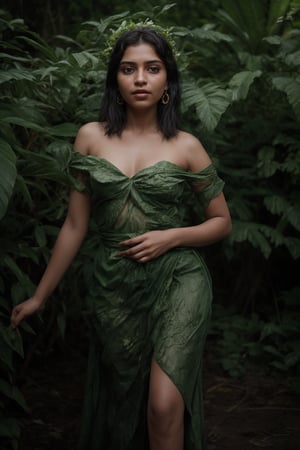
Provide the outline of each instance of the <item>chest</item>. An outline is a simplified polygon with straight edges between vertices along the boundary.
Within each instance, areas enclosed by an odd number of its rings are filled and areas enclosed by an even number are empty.
[[[175,164],[184,169],[186,168],[186,163],[184,155],[174,142],[163,141],[161,140],[141,137],[133,140],[125,140],[117,139],[109,140],[104,144],[101,145],[95,144],[91,150],[91,154],[100,158],[107,160],[119,169],[123,173],[130,177],[134,176],[135,174],[148,167],[152,166],[161,161],[167,161]]]

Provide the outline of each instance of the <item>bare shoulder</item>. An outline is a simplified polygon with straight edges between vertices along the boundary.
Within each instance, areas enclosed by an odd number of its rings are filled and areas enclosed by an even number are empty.
[[[74,144],[74,151],[80,152],[81,154],[88,155],[90,154],[90,150],[92,147],[96,139],[100,144],[103,139],[105,139],[105,135],[104,124],[100,122],[89,122],[80,127],[80,129],[78,130]]]
[[[193,135],[184,131],[180,131],[178,135],[178,142],[180,146],[184,151],[187,164],[189,170],[194,172],[199,171],[203,169],[211,164],[211,160],[205,149],[199,140]]]

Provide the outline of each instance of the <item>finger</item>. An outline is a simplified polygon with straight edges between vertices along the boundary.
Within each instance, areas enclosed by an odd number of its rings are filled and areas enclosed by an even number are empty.
[[[138,253],[139,253],[144,250],[143,243],[136,245],[128,249],[124,250],[120,252],[119,251],[119,255],[124,256],[128,256],[130,257],[136,255]]]
[[[151,259],[151,257],[147,252],[143,251],[139,252],[129,256],[129,258],[130,258],[136,261],[141,261],[143,258],[143,262],[144,261]]]
[[[151,258],[147,256],[144,256],[136,260],[140,263],[145,263],[150,261],[151,259]]]
[[[18,325],[19,321],[17,318],[18,317],[12,317],[11,320],[11,325],[13,329],[16,329]]]
[[[24,314],[18,309],[20,308],[16,308],[13,312],[13,314],[11,319],[11,323],[14,329],[15,328],[16,328],[23,319],[24,318]]]
[[[123,241],[118,244],[121,246],[134,246],[140,243],[144,240],[144,236],[142,235],[129,239],[124,241]]]

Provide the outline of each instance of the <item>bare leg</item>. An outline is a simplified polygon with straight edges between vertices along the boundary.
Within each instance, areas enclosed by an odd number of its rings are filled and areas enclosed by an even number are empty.
[[[160,367],[154,359],[152,359],[151,368],[148,405],[148,425],[150,448],[152,450],[183,450],[184,440],[184,401],[178,389],[167,375]]]

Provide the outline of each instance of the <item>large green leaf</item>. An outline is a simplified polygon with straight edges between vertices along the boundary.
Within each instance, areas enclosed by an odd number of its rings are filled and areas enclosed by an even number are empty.
[[[12,194],[16,178],[17,173],[16,168],[16,158],[15,154],[9,144],[8,144],[2,139],[0,139],[0,220],[2,219],[6,212],[8,204]]]
[[[237,101],[246,99],[247,95],[248,95],[249,89],[255,79],[256,78],[261,76],[262,72],[259,70],[255,71],[246,71],[240,72],[234,75],[230,81],[229,86],[232,91],[232,101]]]
[[[190,83],[183,84],[183,101],[185,108],[195,107],[197,115],[203,126],[210,132],[214,130],[218,124],[221,117],[224,113],[229,105],[230,101],[227,91],[214,83],[208,83],[201,86]]]
[[[234,31],[245,39],[252,51],[256,50],[262,39],[265,35],[266,19],[267,17],[264,2],[261,0],[251,0],[247,1],[243,0],[222,0],[222,7],[228,16],[227,17],[227,21],[231,28],[236,30]],[[222,17],[226,19],[225,15]]]
[[[49,127],[45,127],[44,131],[52,136],[63,137],[75,137],[77,133],[79,126],[72,123],[63,123],[61,124],[56,125]]]
[[[0,393],[13,400],[17,402],[25,411],[29,411],[28,407],[22,393],[21,392],[17,387],[8,383],[4,380],[0,378]]]
[[[35,77],[32,73],[29,72],[25,69],[17,69],[11,68],[13,69],[1,70],[0,73],[0,83],[2,83],[13,80],[18,80],[35,81]]]
[[[287,96],[287,98],[295,113],[299,121],[300,119],[300,76],[294,78],[286,76],[284,77],[273,77],[272,81],[274,86],[279,90],[284,92]]]
[[[16,124],[21,125],[27,128],[37,127],[38,130],[42,129],[41,126],[48,126],[47,121],[44,114],[40,111],[48,106],[43,104],[32,99],[19,99],[19,101],[14,103],[9,104],[5,101],[0,102],[0,121],[2,122]]]
[[[21,269],[13,258],[7,254],[5,254],[2,258],[2,263],[4,267],[9,269],[15,276],[22,285],[23,286],[25,291],[26,291],[27,296],[31,296],[35,290],[35,286],[30,279],[28,275],[24,272]]]
[[[282,23],[284,17],[291,6],[291,1],[289,0],[271,0],[269,3],[268,19],[267,26],[267,30],[268,34],[273,34],[279,31],[278,30],[278,29]]]
[[[211,28],[208,24],[200,28],[193,29],[191,33],[188,33],[191,35],[201,40],[210,40],[214,42],[218,42],[222,41],[227,42],[231,42],[233,41],[232,37],[228,35],[212,29]]]
[[[27,33],[32,36],[32,38],[22,35],[24,36],[18,36],[17,39],[24,41],[29,45],[36,49],[36,50],[40,51],[43,56],[50,59],[50,60],[55,62],[57,61],[57,57],[54,49],[47,44],[40,36],[36,34],[31,32],[32,33]]]

